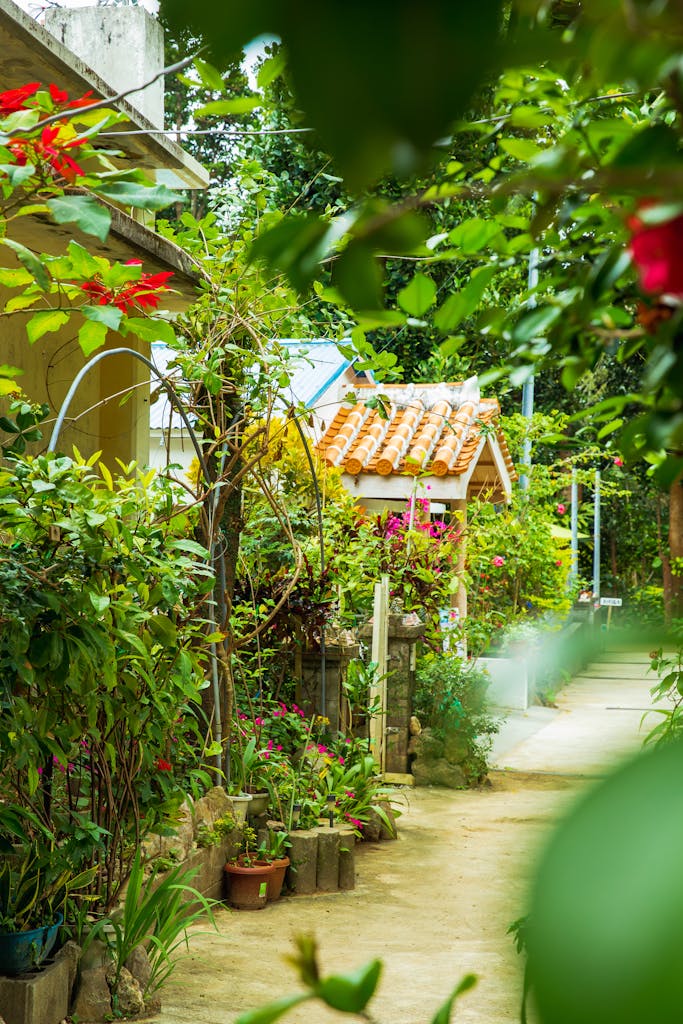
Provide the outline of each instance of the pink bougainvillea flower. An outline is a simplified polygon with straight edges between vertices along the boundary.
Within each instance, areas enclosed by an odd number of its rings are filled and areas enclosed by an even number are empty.
[[[496,567],[502,567],[505,563],[505,557],[497,555],[492,558],[492,565]]]
[[[565,514],[566,510],[566,506],[564,504],[560,503],[556,506],[556,510],[559,515],[561,515]]]
[[[40,82],[32,82],[24,85],[17,89],[8,90],[4,92],[0,93],[0,116],[6,116],[20,110],[25,109],[26,101],[36,93],[40,87]]]
[[[655,295],[665,294],[683,298],[683,261],[680,256],[683,243],[683,214],[661,224],[647,224],[636,214],[628,219],[627,224],[631,232],[629,251],[638,274],[640,286],[644,292]],[[652,200],[647,200],[640,203],[639,207],[640,211],[654,204]]]
[[[343,817],[361,831],[363,827],[363,823],[360,820],[353,817],[348,813]]]
[[[162,771],[172,771],[172,764],[168,761],[158,756],[155,763],[157,770]]]

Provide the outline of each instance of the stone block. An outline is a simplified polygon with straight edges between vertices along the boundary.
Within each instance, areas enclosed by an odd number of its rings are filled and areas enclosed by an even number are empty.
[[[457,789],[467,788],[467,780],[459,765],[454,765],[442,758],[431,761],[418,760],[413,762],[412,769],[416,784],[442,786],[446,788]]]
[[[34,972],[15,977],[0,976],[0,1014],[7,1024],[59,1024],[69,1012],[72,978],[72,969],[69,956],[64,956]]]
[[[73,1016],[84,1021],[103,1021],[109,1019],[112,1014],[111,994],[106,977],[106,969],[102,967],[93,967],[81,972],[80,981],[73,1008]]]
[[[355,868],[355,859],[356,837],[354,833],[351,829],[340,829],[339,865],[338,886],[340,890],[347,891],[355,888],[356,875]]]
[[[314,830],[296,830],[289,834],[291,846],[289,850],[290,866],[287,870],[286,879],[287,888],[296,894],[310,894],[316,891],[317,871],[317,857],[318,835]]]
[[[339,867],[340,833],[337,829],[323,826],[318,829],[316,883],[318,891],[337,891],[339,880]]]
[[[195,832],[200,824],[211,830],[217,819],[228,813],[232,814],[232,803],[225,790],[222,786],[215,786],[202,797],[196,801],[193,807]]]

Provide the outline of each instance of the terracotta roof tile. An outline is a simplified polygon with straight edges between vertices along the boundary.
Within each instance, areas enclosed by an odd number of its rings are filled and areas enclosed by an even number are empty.
[[[498,445],[512,479],[517,476],[501,429],[497,425],[500,410],[497,399],[481,399],[475,377],[463,383],[412,385],[360,386],[355,389],[356,404],[341,407],[318,446],[318,451],[328,464],[339,467],[355,478],[361,473],[373,473],[381,476],[429,474],[439,477],[460,475],[466,471],[479,449],[483,427],[493,426]],[[388,418],[366,405],[367,400],[376,395],[389,403]]]

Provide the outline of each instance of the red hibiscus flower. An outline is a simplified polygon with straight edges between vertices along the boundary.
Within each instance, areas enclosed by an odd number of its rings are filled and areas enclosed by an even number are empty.
[[[683,214],[661,224],[646,224],[635,214],[627,222],[631,232],[629,250],[638,273],[640,286],[644,292],[655,295],[669,295],[683,298]],[[643,202],[641,208],[652,205],[652,202]]]
[[[25,85],[17,89],[10,90],[0,93],[0,116],[5,116],[26,108],[26,100],[33,96],[40,87],[40,82],[33,82]]]

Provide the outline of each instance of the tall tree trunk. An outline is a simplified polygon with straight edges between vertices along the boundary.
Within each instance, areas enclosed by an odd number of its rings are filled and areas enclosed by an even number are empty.
[[[669,493],[669,557],[670,597],[669,604],[670,616],[676,618],[683,616],[683,472],[671,486]]]
[[[662,498],[658,493],[656,504],[657,544],[659,557],[661,562],[662,570],[663,600],[665,622],[670,623],[672,615],[672,575],[668,549],[664,544],[663,539],[662,516],[661,512]]]

